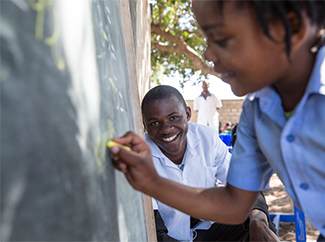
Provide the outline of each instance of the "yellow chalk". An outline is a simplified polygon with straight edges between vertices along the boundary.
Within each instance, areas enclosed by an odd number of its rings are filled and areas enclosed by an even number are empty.
[[[110,148],[114,146],[119,146],[125,149],[130,151],[132,149],[130,147],[117,143],[111,140],[107,143],[108,148],[109,147]]]

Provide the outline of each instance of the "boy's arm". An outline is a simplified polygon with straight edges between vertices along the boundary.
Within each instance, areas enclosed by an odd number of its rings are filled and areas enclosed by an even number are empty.
[[[135,189],[145,193],[168,205],[188,214],[193,217],[210,221],[214,221],[218,223],[235,224],[243,223],[248,216],[253,206],[258,195],[258,192],[246,191],[227,184],[227,187],[205,189],[189,187],[161,177],[157,173],[153,164],[149,146],[141,137],[129,131],[124,137],[113,139],[117,142],[132,147],[131,151],[115,146],[111,148],[113,155],[114,164],[115,168],[123,172],[131,185]]]

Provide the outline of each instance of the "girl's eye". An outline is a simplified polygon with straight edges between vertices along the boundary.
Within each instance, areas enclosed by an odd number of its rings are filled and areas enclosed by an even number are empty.
[[[213,42],[219,46],[223,48],[225,48],[227,46],[228,40],[229,39],[223,39],[221,40],[214,40]]]
[[[150,126],[154,126],[158,125],[158,122],[156,121],[151,123],[150,122]]]

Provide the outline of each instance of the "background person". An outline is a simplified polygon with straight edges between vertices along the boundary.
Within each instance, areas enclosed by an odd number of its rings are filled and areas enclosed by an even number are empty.
[[[218,119],[219,114],[218,114],[217,110],[222,107],[222,104],[220,100],[213,94],[209,92],[209,82],[207,81],[203,81],[202,83],[202,87],[203,91],[201,92],[200,96],[194,99],[193,104],[193,110],[198,112],[197,117],[197,123],[213,127],[218,131],[219,129],[219,117]]]

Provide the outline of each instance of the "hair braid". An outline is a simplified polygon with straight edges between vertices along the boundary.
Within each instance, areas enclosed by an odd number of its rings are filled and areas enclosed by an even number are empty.
[[[321,28],[325,28],[325,0],[286,0],[282,1],[276,0],[257,0],[247,1],[237,0],[238,6],[240,9],[245,5],[253,9],[256,15],[257,20],[265,35],[271,39],[273,39],[269,32],[269,24],[275,21],[280,20],[285,28],[285,40],[288,57],[291,50],[291,43],[292,31],[289,20],[287,16],[288,13],[291,12],[297,16],[298,20],[299,27],[303,26],[302,25],[302,14],[304,10],[312,22],[319,26]],[[225,0],[218,0],[220,8],[220,12],[222,12],[223,2],[224,4]]]

